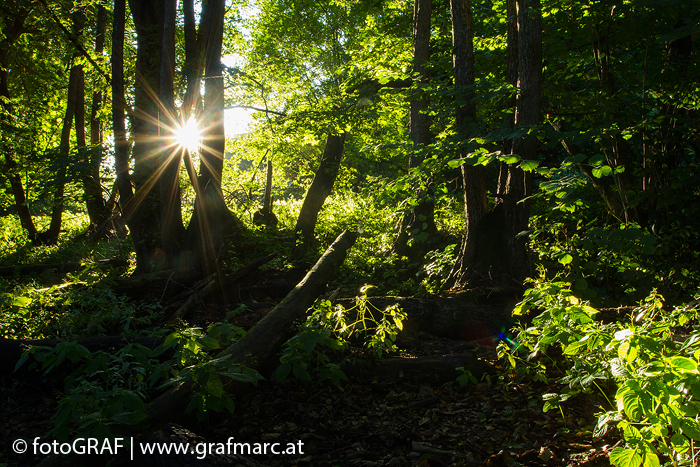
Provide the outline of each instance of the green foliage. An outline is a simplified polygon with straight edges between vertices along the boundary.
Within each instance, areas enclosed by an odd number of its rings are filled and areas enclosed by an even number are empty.
[[[470,372],[472,371],[467,370],[463,367],[457,367],[456,370],[461,373],[456,379],[462,388],[468,384],[477,384],[477,380],[475,376]]]
[[[205,335],[200,328],[189,328],[169,334],[162,347],[162,351],[174,346],[176,350],[173,359],[177,366],[172,372],[174,377],[162,384],[161,388],[180,384],[191,379],[194,385],[192,396],[184,412],[196,411],[197,418],[201,421],[208,417],[208,410],[219,412],[226,410],[233,413],[235,406],[234,400],[225,390],[226,385],[234,381],[256,384],[264,379],[257,371],[229,360],[225,354],[215,358],[209,353],[225,348],[244,334],[242,329],[225,322],[210,325]]]
[[[312,381],[311,371],[316,374],[319,381],[330,380],[334,385],[339,385],[341,380],[347,380],[338,363],[333,363],[325,350],[338,352],[344,350],[350,341],[361,340],[366,350],[378,359],[384,354],[396,351],[395,339],[402,326],[402,322],[407,316],[396,304],[381,311],[369,302],[366,292],[373,286],[364,286],[353,307],[345,310],[340,304],[333,307],[330,301],[320,301],[295,336],[285,343],[283,352],[280,358],[281,364],[274,373],[273,380],[282,381],[291,374],[302,381]]]
[[[85,436],[104,438],[111,436],[110,426],[122,424],[137,424],[146,417],[146,400],[160,381],[167,377],[170,371],[170,362],[160,362],[155,358],[158,353],[139,344],[129,344],[113,353],[103,351],[91,352],[75,342],[66,342],[53,347],[31,347],[16,364],[17,369],[29,361],[29,369],[39,366],[47,375],[65,372],[67,363],[69,369],[54,418],[55,427],[53,433],[56,439],[65,440],[75,430]]]
[[[551,408],[561,408],[568,398],[598,390],[608,400],[609,406],[599,417],[594,436],[602,436],[613,424],[621,431],[627,446],[614,448],[609,459],[614,466],[659,466],[659,456],[667,456],[676,465],[694,465],[695,442],[700,440],[700,426],[696,421],[700,408],[695,400],[700,393],[700,372],[698,368],[700,353],[700,330],[697,324],[699,316],[696,304],[664,310],[663,299],[655,290],[643,300],[626,322],[601,323],[597,319],[598,311],[576,297],[569,282],[541,281],[527,291],[515,314],[522,315],[535,310],[541,311],[528,328],[522,327],[517,340],[528,358],[515,357],[510,349],[501,346],[501,355],[507,357],[513,366],[519,364],[528,365],[539,356],[550,355],[550,363],[566,370],[566,375],[558,379],[562,392],[543,395],[545,411]],[[608,396],[608,382],[615,384],[614,396]],[[561,350],[560,358],[550,349],[553,345]],[[539,372],[547,368],[540,359]]]
[[[262,377],[254,370],[227,360],[225,355],[214,359],[209,352],[226,347],[243,334],[242,330],[227,323],[216,323],[209,326],[206,334],[196,328],[185,329],[170,334],[161,346],[151,349],[139,344],[129,344],[113,352],[101,351],[91,352],[77,342],[65,342],[53,347],[31,347],[23,354],[15,368],[28,364],[30,369],[38,368],[50,376],[65,374],[63,392],[59,398],[57,410],[53,417],[55,425],[54,436],[62,441],[77,431],[82,436],[105,438],[111,436],[110,427],[122,424],[134,425],[146,418],[146,404],[164,388],[190,380],[194,382],[193,395],[185,412],[196,410],[198,419],[205,420],[208,411],[234,410],[234,401],[225,391],[225,385],[234,380],[256,384]],[[161,358],[165,352],[174,352],[170,359]]]
[[[115,295],[111,289],[103,286],[86,287],[84,282],[77,280],[43,288],[17,286],[12,292],[0,294],[0,335],[9,338],[39,338],[50,337],[73,338],[102,335],[137,334],[158,320],[161,307],[159,303],[137,305],[127,298]]]

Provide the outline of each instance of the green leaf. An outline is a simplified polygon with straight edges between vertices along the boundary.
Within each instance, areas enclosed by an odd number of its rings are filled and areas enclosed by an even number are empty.
[[[620,467],[638,467],[642,465],[642,456],[638,453],[636,449],[617,447],[610,453],[610,463],[615,466]]]
[[[14,297],[14,298],[11,304],[14,306],[21,307],[25,307],[31,303],[31,299],[29,297],[21,296],[17,296],[19,297]]]
[[[675,433],[670,440],[671,445],[675,451],[681,454],[687,452],[690,448],[690,442],[686,437],[679,433]]]
[[[215,374],[212,374],[207,382],[206,387],[207,391],[212,395],[218,398],[222,397],[223,391],[223,385],[221,380],[219,376]]]
[[[644,453],[643,460],[643,467],[659,467],[660,463],[657,454],[652,451],[653,447],[645,445],[646,449]]]
[[[507,164],[512,164],[516,163],[520,161],[520,156],[519,156],[515,154],[511,154],[509,155],[501,156],[499,159],[503,162]]]
[[[565,254],[558,260],[563,266],[572,262],[573,258],[571,255],[567,254]]]
[[[525,160],[521,162],[520,167],[523,171],[529,172],[533,171],[539,166],[539,162],[538,161],[530,160]]]
[[[700,441],[700,424],[694,420],[690,419],[682,419],[680,422],[681,429],[686,436],[696,441]]]
[[[273,374],[272,379],[277,382],[281,382],[285,380],[291,371],[292,367],[290,363],[284,363],[277,368]]]
[[[118,413],[112,416],[111,419],[119,423],[131,425],[135,425],[147,418],[147,413],[140,411],[135,411],[133,412],[124,412]]]
[[[601,177],[609,175],[612,173],[612,169],[610,166],[604,165],[605,166],[598,167],[593,169],[592,172],[593,176],[597,178],[601,178]]]
[[[669,358],[669,362],[674,369],[681,372],[692,372],[697,371],[697,364],[689,358],[680,356]]]

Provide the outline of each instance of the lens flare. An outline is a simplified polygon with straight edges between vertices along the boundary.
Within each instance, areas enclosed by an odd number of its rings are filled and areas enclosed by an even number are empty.
[[[186,148],[191,152],[195,152],[198,150],[202,136],[196,122],[192,117],[185,124],[176,129],[174,133],[175,141],[179,147]]]

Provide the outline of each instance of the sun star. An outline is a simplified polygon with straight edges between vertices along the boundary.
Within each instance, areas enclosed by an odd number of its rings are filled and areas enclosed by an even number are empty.
[[[176,129],[174,136],[175,136],[175,141],[178,146],[182,148],[186,148],[191,152],[197,151],[202,136],[196,122],[192,117],[185,124]]]

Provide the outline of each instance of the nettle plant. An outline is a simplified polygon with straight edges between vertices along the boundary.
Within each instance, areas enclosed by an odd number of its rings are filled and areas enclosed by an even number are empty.
[[[283,352],[280,358],[280,365],[273,375],[273,380],[281,382],[290,374],[303,381],[312,381],[311,371],[316,374],[319,381],[329,380],[336,385],[347,378],[341,369],[341,363],[332,363],[327,351],[341,351],[347,348],[349,342],[356,339],[363,342],[364,348],[378,358],[384,354],[398,350],[395,344],[396,337],[402,329],[402,322],[407,316],[397,304],[388,307],[384,310],[380,310],[367,299],[367,292],[373,287],[366,285],[361,288],[361,295],[357,297],[354,307],[346,309],[341,305],[333,306],[329,300],[318,301],[314,306],[312,313],[300,327],[299,332],[284,344]]]
[[[697,302],[668,311],[663,308],[663,299],[654,289],[625,322],[602,323],[596,319],[599,312],[573,295],[571,284],[563,281],[542,281],[527,291],[523,301],[516,307],[515,315],[523,315],[532,310],[542,310],[529,327],[520,327],[518,339],[520,343],[519,353],[503,345],[500,352],[514,367],[518,364],[544,371],[550,362],[566,370],[566,375],[560,378],[561,392],[543,395],[545,411],[554,408],[562,409],[562,402],[574,396],[598,390],[609,400],[610,408],[599,414],[594,436],[602,436],[615,425],[624,437],[625,445],[614,448],[610,455],[610,464],[621,467],[660,466],[660,457],[675,466],[696,465],[700,459],[700,402],[700,372],[698,362],[700,355],[700,328],[698,318]],[[560,346],[561,357],[550,357],[549,363],[536,357],[546,355],[551,346]],[[611,386],[614,382],[614,401],[603,388]]]

